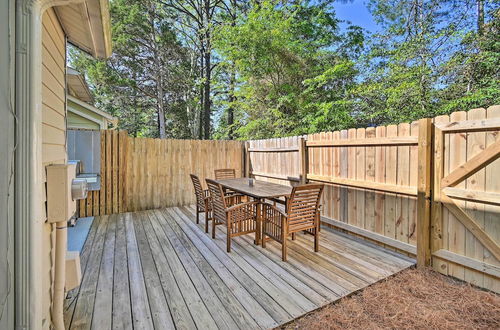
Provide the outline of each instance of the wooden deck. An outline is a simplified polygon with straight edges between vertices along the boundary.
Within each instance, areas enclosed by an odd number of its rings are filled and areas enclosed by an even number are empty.
[[[203,232],[202,223],[196,226],[194,208],[184,207],[98,217],[95,219],[81,255],[83,279],[80,287],[69,293],[65,308],[65,324],[70,329],[133,329],[167,329],[172,328],[195,329],[237,329],[272,328],[280,325],[413,265],[414,260],[356,238],[327,229],[322,229],[320,253],[312,253],[312,236],[302,234],[289,244],[289,262],[281,262],[280,246],[271,240],[265,249],[253,244],[253,236],[247,235],[234,239],[231,254],[225,253],[225,237],[222,229],[218,229],[216,241]]]

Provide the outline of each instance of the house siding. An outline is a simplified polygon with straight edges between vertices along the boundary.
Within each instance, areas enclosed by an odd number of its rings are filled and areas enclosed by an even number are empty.
[[[69,112],[68,113],[68,128],[71,129],[88,129],[97,130],[101,129],[100,125],[86,118],[80,116],[76,114]]]
[[[64,32],[53,10],[49,9],[44,14],[42,20],[43,29],[42,34],[42,163],[45,183],[45,166],[52,164],[66,163],[67,159],[66,142],[66,111],[65,66],[66,42]],[[42,269],[43,329],[49,329],[51,324],[50,309],[52,298],[52,287],[54,272],[53,268],[55,255],[55,232],[53,224],[45,223],[43,230],[43,254]],[[46,195],[44,192],[41,204],[44,218],[46,219]]]
[[[87,109],[80,105],[68,100],[68,111],[67,118],[68,128],[85,129],[96,129],[107,128],[108,120],[102,116],[96,113]],[[81,116],[79,113],[94,119],[93,121],[87,118]]]

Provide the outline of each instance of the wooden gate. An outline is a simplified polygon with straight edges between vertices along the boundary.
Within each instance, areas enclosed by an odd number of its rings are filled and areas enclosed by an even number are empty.
[[[468,112],[457,112],[449,116],[441,116],[434,119],[434,175],[432,197],[431,243],[432,264],[434,269],[440,272],[498,292],[500,291],[500,250],[498,232],[500,224],[500,162],[495,162],[500,156],[500,107],[496,106],[488,109],[475,109]]]

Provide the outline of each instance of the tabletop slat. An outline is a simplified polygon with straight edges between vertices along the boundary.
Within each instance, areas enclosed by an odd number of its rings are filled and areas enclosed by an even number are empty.
[[[220,184],[225,188],[259,199],[265,199],[281,197],[289,197],[292,191],[292,187],[258,180],[254,180],[254,185],[249,187],[249,178],[237,178],[235,179],[230,179],[216,180],[216,182]]]

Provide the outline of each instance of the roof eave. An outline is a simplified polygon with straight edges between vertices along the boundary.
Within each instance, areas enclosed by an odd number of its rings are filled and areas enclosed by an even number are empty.
[[[97,108],[94,106],[80,100],[70,95],[68,95],[68,100],[89,110],[105,118],[110,121],[117,121],[118,119],[110,114]]]
[[[111,29],[109,9],[109,4],[108,0],[85,0],[81,3],[55,7],[60,20],[68,38],[68,42],[80,49],[88,53],[93,57],[103,59],[108,58],[112,52]],[[74,13],[75,11],[79,12],[80,22],[75,21]],[[82,34],[82,27],[86,33]],[[70,12],[73,12],[73,17],[72,17]]]

